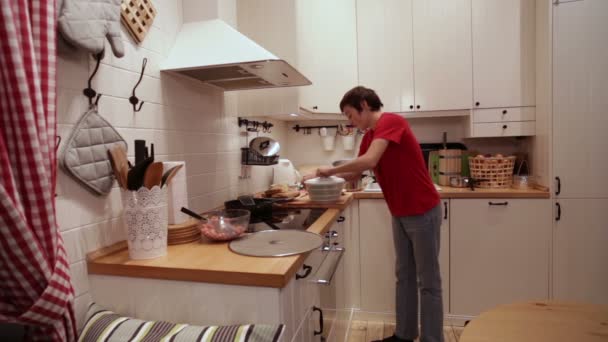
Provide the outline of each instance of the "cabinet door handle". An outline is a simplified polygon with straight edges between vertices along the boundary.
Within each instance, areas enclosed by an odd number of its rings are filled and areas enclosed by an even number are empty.
[[[337,238],[339,236],[338,232],[334,230],[331,230],[329,231],[325,234],[326,239],[327,238]]]
[[[305,278],[310,275],[311,271],[312,271],[312,267],[308,265],[305,264],[303,265],[304,273],[305,274],[301,275],[297,273],[296,274],[296,280]]]
[[[508,202],[507,201],[503,202],[493,202],[491,201],[487,203],[491,206],[507,206],[508,204]]]
[[[503,110],[502,113],[503,115],[507,114],[507,110]]]
[[[419,109],[422,107],[419,105],[417,105],[416,108]]]
[[[506,124],[502,126],[503,129],[507,129],[508,127]]]
[[[410,109],[413,109],[415,107],[412,105],[410,105]]]
[[[479,106],[480,104],[480,102],[476,102],[475,105],[475,106]]]
[[[557,212],[557,218],[556,216],[555,221],[560,221],[561,219],[561,206],[559,202],[556,202]]]
[[[313,106],[312,108],[315,110],[319,109],[318,108],[318,106]]]
[[[319,325],[320,329],[314,331],[314,336],[317,336],[322,334],[324,330],[323,317],[323,310],[315,306],[313,306],[313,312],[318,311],[319,313]]]
[[[555,177],[557,184],[557,188],[555,194],[555,195],[559,195],[561,192],[561,181],[560,177]]]
[[[337,220],[338,223],[340,223],[345,221],[345,217],[344,216],[340,216]]]
[[[448,209],[447,202],[442,203],[444,204],[444,219],[447,219],[448,217]]]

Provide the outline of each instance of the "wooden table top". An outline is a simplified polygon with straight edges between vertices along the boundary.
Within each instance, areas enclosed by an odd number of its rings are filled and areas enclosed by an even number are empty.
[[[553,302],[540,302],[532,302],[503,305],[483,313],[468,324],[460,337],[459,342],[580,342],[608,342],[608,306]]]

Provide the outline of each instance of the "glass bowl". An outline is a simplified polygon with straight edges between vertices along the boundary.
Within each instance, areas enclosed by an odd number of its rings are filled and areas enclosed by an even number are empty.
[[[237,238],[243,235],[247,229],[250,219],[250,213],[248,210],[238,209],[227,209],[225,210],[212,211],[202,215],[205,219],[199,224],[201,233],[204,236],[208,239],[214,241],[229,241]]]

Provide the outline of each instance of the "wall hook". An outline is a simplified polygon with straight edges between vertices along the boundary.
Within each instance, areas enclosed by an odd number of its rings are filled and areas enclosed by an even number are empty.
[[[265,133],[271,133],[271,129],[274,125],[272,123],[265,121],[262,124],[264,134]]]
[[[96,61],[96,65],[93,71],[93,72],[88,79],[88,87],[84,89],[83,88],[83,93],[89,100],[89,105],[92,106],[93,104],[93,97],[97,97],[94,103],[96,107],[97,105],[101,96],[101,94],[97,94],[97,92],[91,87],[92,80],[96,74],[99,68],[100,62],[102,57],[102,53],[99,53],[95,55]]]
[[[60,145],[62,138],[60,135],[56,135],[56,142],[55,151],[57,151]]]
[[[144,58],[142,62],[142,67],[139,79],[132,91],[132,95],[133,96],[129,97],[129,102],[132,104],[134,112],[139,112],[141,109],[145,101],[141,101],[141,103],[139,103],[139,99],[136,97],[135,92],[136,89],[142,81],[146,65],[147,65],[147,58]],[[139,106],[137,107],[138,102]]]

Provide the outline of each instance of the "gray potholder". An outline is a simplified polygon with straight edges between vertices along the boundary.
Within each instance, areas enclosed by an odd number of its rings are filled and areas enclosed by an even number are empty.
[[[104,195],[110,192],[114,180],[113,171],[109,159],[107,150],[120,143],[127,151],[127,144],[118,132],[104,119],[99,114],[96,107],[93,106],[84,114],[76,125],[71,135],[65,145],[62,156],[60,160],[63,168],[67,173],[96,194],[100,195]]]
[[[71,44],[84,49],[94,54],[98,54],[104,50],[104,41],[107,37],[113,52],[116,57],[120,57],[124,56],[124,48],[120,33],[121,0],[62,0],[59,4],[60,8],[59,13],[58,28],[63,38]]]

